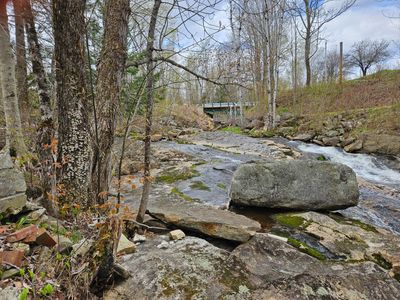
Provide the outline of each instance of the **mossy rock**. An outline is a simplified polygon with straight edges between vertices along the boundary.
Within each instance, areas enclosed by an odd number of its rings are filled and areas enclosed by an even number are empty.
[[[277,214],[273,216],[273,219],[279,224],[286,227],[293,228],[302,228],[302,229],[306,228],[309,224],[309,222],[302,217],[289,214]]]

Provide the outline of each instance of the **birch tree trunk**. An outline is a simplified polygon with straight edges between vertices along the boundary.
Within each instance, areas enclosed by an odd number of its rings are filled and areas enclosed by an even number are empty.
[[[23,155],[27,153],[27,148],[24,141],[22,130],[20,114],[16,90],[15,73],[15,63],[10,42],[10,36],[8,26],[8,19],[6,6],[7,2],[5,1],[0,1],[0,73],[3,97],[2,98],[6,123],[6,135],[7,145],[12,155],[17,156]]]
[[[84,208],[88,208],[88,195],[90,180],[90,148],[87,103],[87,95],[85,79],[85,56],[84,37],[85,23],[84,19],[85,1],[79,0],[53,0],[53,25],[55,45],[55,57],[57,89],[56,94],[58,110],[58,121],[59,125],[58,132],[58,159],[63,164],[59,176],[65,195],[61,201],[70,204],[79,204]]]
[[[29,124],[29,105],[28,92],[27,75],[26,52],[25,38],[24,23],[23,13],[25,2],[24,0],[13,0],[14,11],[15,15],[15,37],[16,47],[15,51],[16,55],[16,78],[18,99],[22,122],[25,124]]]
[[[154,96],[154,67],[153,56],[156,25],[159,11],[161,4],[161,0],[155,0],[152,11],[149,27],[147,44],[146,49],[147,63],[146,70],[147,68],[146,95],[146,119],[144,157],[144,179],[142,195],[139,209],[137,217],[137,221],[141,223],[143,222],[144,217],[147,207],[149,198],[151,181],[150,167],[151,145],[152,116],[153,112]]]
[[[107,0],[105,7],[105,29],[103,41],[103,46],[98,67],[98,77],[97,77],[95,109],[97,124],[95,124],[97,132],[92,135],[97,137],[93,142],[93,164],[91,169],[92,175],[91,189],[94,197],[99,203],[104,203],[104,198],[99,196],[105,194],[101,192],[108,192],[111,172],[111,152],[114,141],[114,135],[116,127],[117,113],[120,101],[120,96],[124,74],[127,55],[128,20],[130,13],[129,0]]]
[[[55,131],[51,101],[50,90],[43,63],[40,46],[35,26],[35,22],[31,6],[30,0],[26,0],[24,11],[25,26],[29,48],[29,52],[32,65],[32,69],[38,88],[40,108],[40,123],[38,127],[37,134],[36,148],[41,162],[41,184],[44,197],[46,198],[46,192],[50,191],[51,174],[53,159],[50,150],[44,145],[50,145],[52,140],[55,136]],[[47,209],[51,209],[50,204],[46,201],[45,205]]]

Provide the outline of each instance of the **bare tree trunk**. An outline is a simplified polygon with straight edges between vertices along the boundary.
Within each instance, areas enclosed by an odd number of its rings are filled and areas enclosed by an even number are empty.
[[[151,181],[150,167],[151,143],[152,115],[153,111],[154,93],[154,67],[153,56],[156,24],[161,3],[161,0],[155,0],[152,11],[149,27],[148,38],[146,50],[147,60],[147,68],[146,97],[146,121],[145,136],[144,159],[144,179],[142,195],[139,209],[137,217],[138,222],[142,223],[146,212],[149,198]]]
[[[94,197],[99,203],[104,203],[103,191],[108,193],[111,169],[111,152],[114,141],[114,135],[116,126],[117,112],[119,106],[121,89],[124,75],[127,52],[128,20],[130,12],[129,0],[107,0],[105,7],[105,30],[103,42],[103,47],[98,68],[98,73],[96,89],[96,111],[98,124],[94,124],[97,126],[98,141],[93,141],[93,164],[91,169],[92,175],[91,189]]]
[[[50,90],[44,67],[36,30],[34,18],[32,11],[30,0],[26,0],[26,5],[24,11],[25,26],[29,48],[30,57],[32,64],[32,70],[35,77],[38,89],[40,108],[40,123],[38,127],[37,134],[36,148],[40,158],[41,166],[41,184],[43,191],[44,198],[46,198],[47,193],[51,187],[51,173],[53,160],[51,152],[46,146],[51,144],[52,140],[55,136],[55,131],[51,101]],[[46,201],[44,204],[48,210],[51,209],[51,205]]]
[[[8,19],[6,6],[7,2],[5,1],[0,1],[0,73],[3,97],[2,97],[6,123],[6,133],[7,145],[12,155],[24,155],[27,151],[23,136],[18,101],[16,92],[15,71],[15,63],[10,42],[10,36],[8,26]]]
[[[55,55],[57,90],[58,121],[59,125],[58,133],[59,137],[58,158],[62,164],[62,169],[60,173],[60,181],[66,194],[61,200],[70,204],[79,204],[84,208],[88,208],[88,194],[90,182],[90,150],[87,105],[87,95],[85,79],[84,38],[85,23],[84,19],[85,1],[79,0],[53,0],[53,25],[55,45]]]
[[[311,32],[312,28],[312,23],[311,18],[313,13],[310,8],[309,1],[310,0],[304,0],[305,6],[306,17],[306,21],[305,48],[305,54],[304,52],[305,57],[306,77],[306,86],[310,86],[311,82],[312,75],[311,70],[311,42],[312,36]]]
[[[309,35],[307,35],[305,41],[305,57],[306,75],[306,86],[310,86],[311,84],[311,79],[312,75],[311,70],[311,56],[310,58],[311,52],[311,36]]]
[[[22,121],[25,124],[29,123],[29,104],[28,93],[27,74],[26,53],[25,36],[24,27],[23,10],[25,4],[23,0],[13,0],[13,3],[15,15],[15,30],[16,52],[16,68],[15,70],[16,74],[17,90],[19,105]]]

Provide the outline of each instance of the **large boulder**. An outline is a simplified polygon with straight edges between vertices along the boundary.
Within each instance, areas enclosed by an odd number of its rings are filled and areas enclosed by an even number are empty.
[[[26,185],[24,177],[22,173],[14,167],[13,163],[9,154],[5,151],[1,151],[0,154],[0,214],[4,215],[13,214],[20,212],[23,207],[26,203]]]
[[[359,191],[355,173],[352,169],[344,165],[330,162],[318,161],[304,160],[302,161],[274,161],[262,163],[251,163],[241,165],[234,174],[230,190],[231,203],[237,205],[262,207],[288,209],[309,210],[335,210],[358,205]]]

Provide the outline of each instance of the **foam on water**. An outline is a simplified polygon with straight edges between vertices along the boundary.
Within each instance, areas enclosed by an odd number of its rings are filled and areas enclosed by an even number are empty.
[[[365,154],[359,154],[345,153],[342,149],[334,147],[324,147],[316,145],[296,142],[290,142],[293,144],[302,152],[317,154],[321,154],[332,161],[344,164],[352,168],[357,175],[369,181],[385,185],[388,185],[399,188],[400,186],[400,173],[394,170],[389,168],[379,161],[376,157]]]

